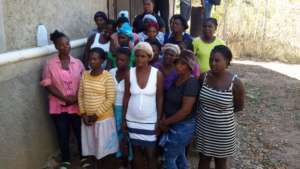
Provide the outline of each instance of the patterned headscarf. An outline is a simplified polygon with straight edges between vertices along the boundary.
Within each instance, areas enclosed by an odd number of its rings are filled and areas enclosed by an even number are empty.
[[[153,51],[152,47],[151,46],[148,42],[140,42],[134,47],[134,51],[141,50],[145,52],[150,56],[151,56],[151,60],[152,59],[154,54]]]
[[[129,37],[129,38],[132,42],[134,37],[133,36],[132,28],[129,23],[126,22],[122,24],[120,28],[119,27],[117,31],[119,34],[123,34]]]
[[[162,48],[162,50],[163,54],[166,50],[170,50],[174,52],[177,56],[179,55],[181,51],[179,46],[175,44],[170,43],[166,43]]]

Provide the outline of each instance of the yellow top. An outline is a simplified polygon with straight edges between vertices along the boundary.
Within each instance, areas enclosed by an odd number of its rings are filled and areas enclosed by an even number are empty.
[[[85,114],[91,115],[96,114],[98,117],[97,121],[107,119],[105,118],[113,117],[113,104],[115,100],[115,94],[116,94],[114,81],[110,73],[104,70],[100,75],[96,76],[92,76],[90,75],[90,71],[85,71],[80,82],[80,84],[78,96],[78,101],[80,110],[80,114],[82,114],[87,113]]]
[[[200,65],[200,69],[201,73],[210,70],[209,62],[210,54],[213,48],[218,45],[225,45],[225,42],[222,40],[218,38],[216,38],[213,42],[209,43],[204,42],[201,38],[198,37],[193,40],[193,46],[194,52],[196,56],[198,64]]]

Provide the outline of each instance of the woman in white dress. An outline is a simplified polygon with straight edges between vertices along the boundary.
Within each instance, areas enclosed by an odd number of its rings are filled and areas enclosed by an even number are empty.
[[[157,169],[155,154],[155,151],[158,131],[157,130],[157,122],[161,117],[163,102],[163,76],[158,70],[150,65],[150,62],[153,57],[153,51],[151,45],[146,42],[140,42],[134,47],[136,67],[131,69],[129,75],[125,79],[125,87],[123,117],[124,117],[123,126],[124,132],[128,131],[130,140],[133,147],[133,169],[140,169],[145,168],[150,169]]]

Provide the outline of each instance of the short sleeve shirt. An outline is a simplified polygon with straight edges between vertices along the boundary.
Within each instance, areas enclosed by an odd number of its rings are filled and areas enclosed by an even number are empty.
[[[185,96],[190,97],[196,97],[198,94],[199,86],[197,78],[191,77],[190,78],[178,86],[176,84],[174,80],[174,82],[167,92],[165,94],[165,98],[164,111],[166,116],[169,117],[175,114],[182,106],[183,97]],[[192,118],[194,115],[195,109],[194,107],[191,113],[186,119]]]
[[[209,62],[210,54],[213,48],[218,45],[225,45],[224,41],[218,38],[217,38],[211,43],[207,43],[203,41],[202,40],[201,38],[197,38],[193,40],[193,47],[195,55],[196,55],[197,61],[200,66],[200,71],[202,72],[206,72],[209,70],[210,70]]]

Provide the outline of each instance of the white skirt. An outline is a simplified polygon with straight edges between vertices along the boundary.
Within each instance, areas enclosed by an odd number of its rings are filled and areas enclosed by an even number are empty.
[[[81,137],[82,143],[82,155],[85,156],[94,156],[98,159],[100,159],[110,154],[116,153],[118,150],[119,145],[117,133],[116,131],[115,120],[114,118],[109,118],[101,121],[97,121],[94,125],[90,126],[86,126],[83,122],[81,128],[82,135]]]

